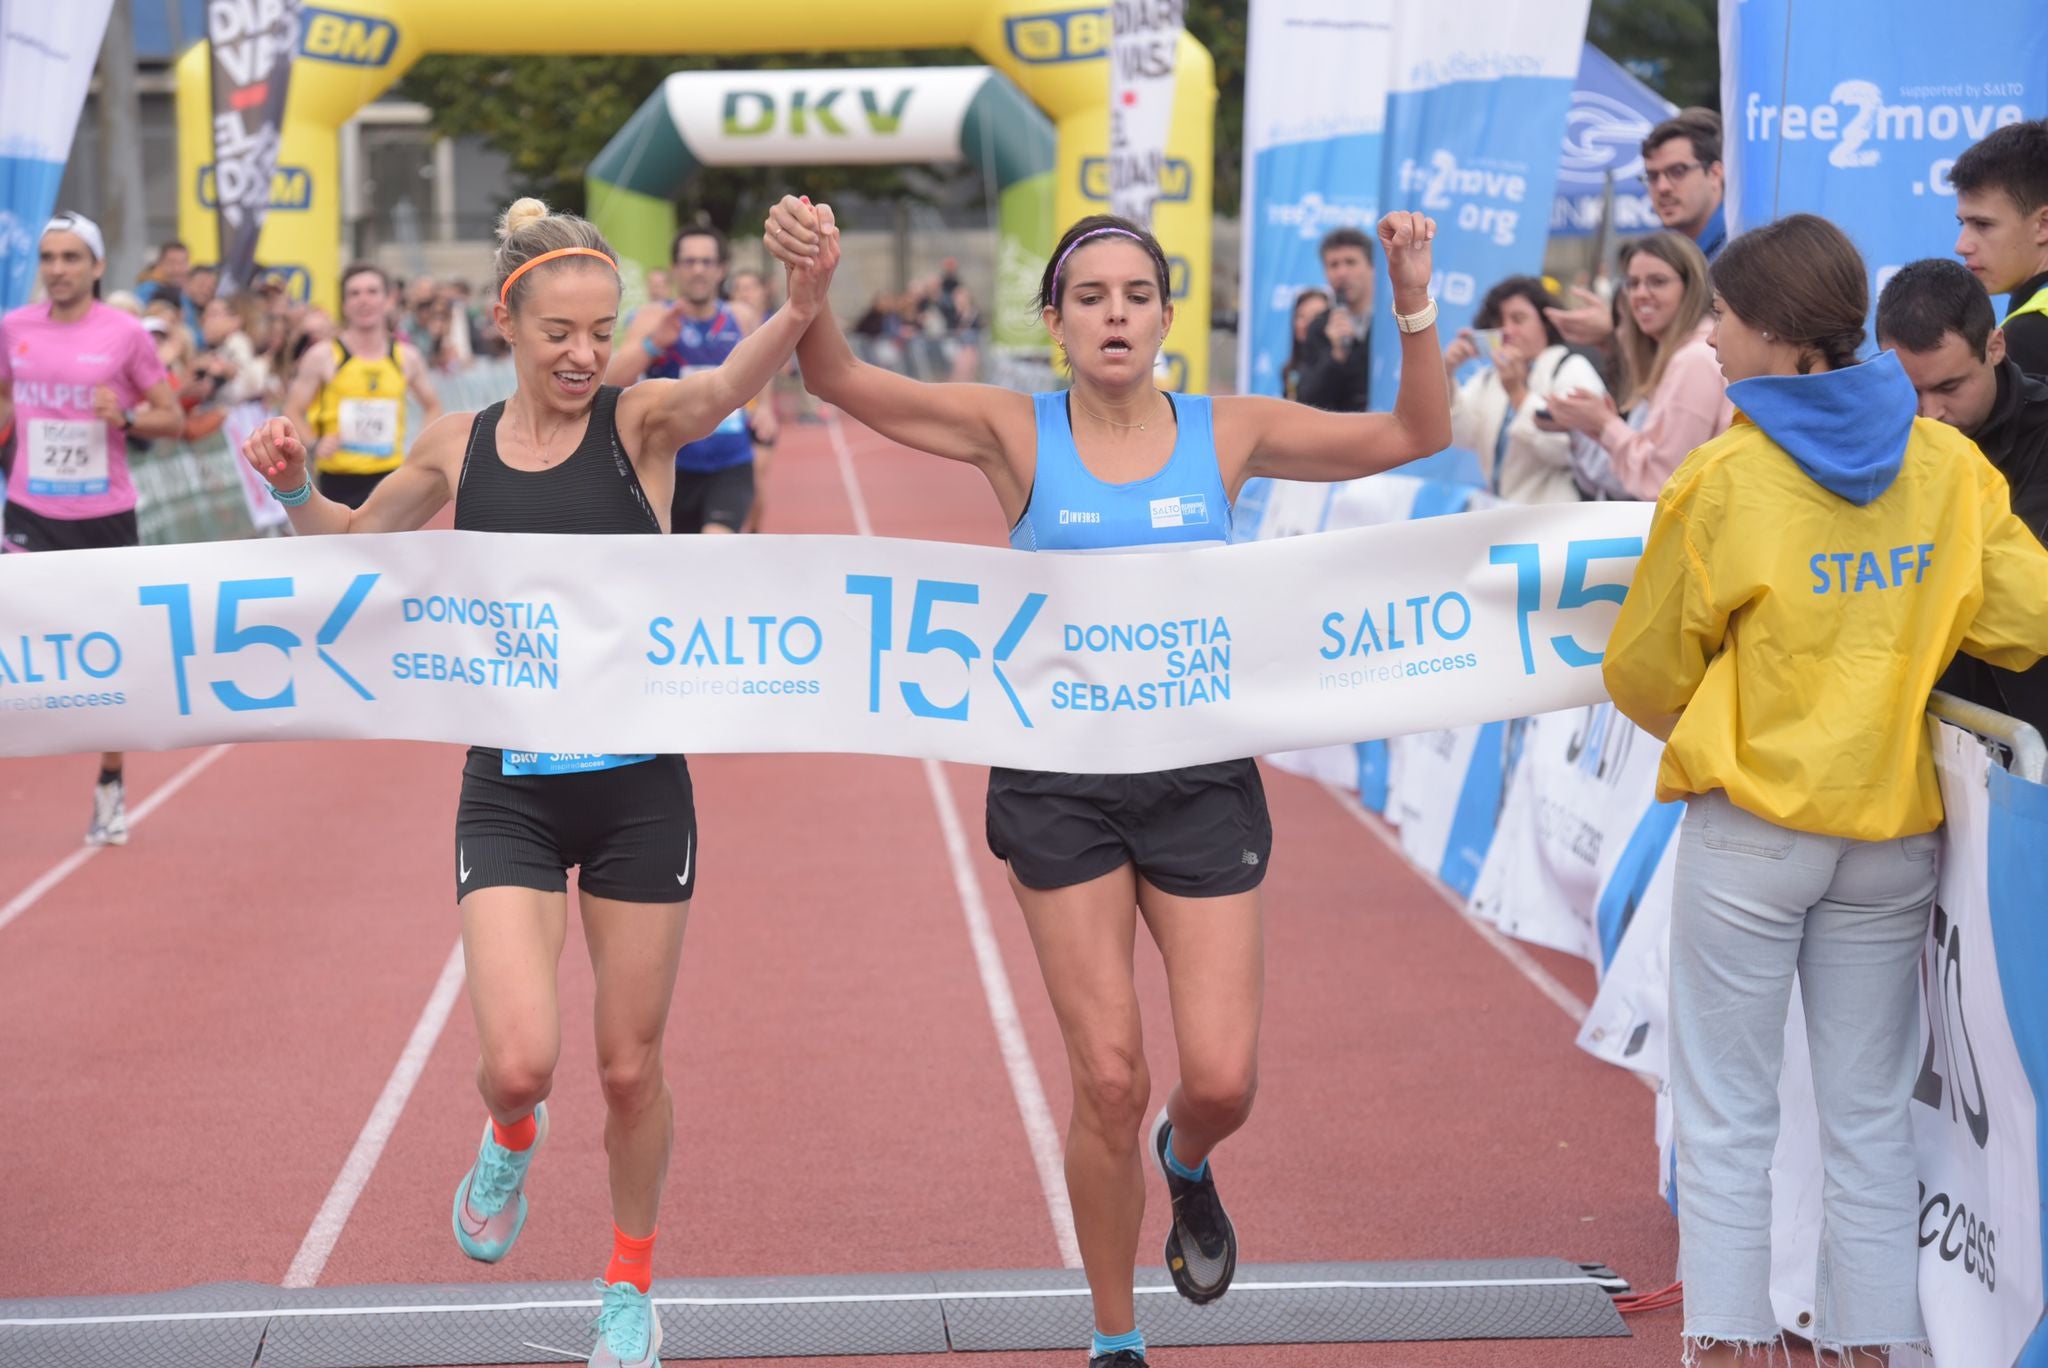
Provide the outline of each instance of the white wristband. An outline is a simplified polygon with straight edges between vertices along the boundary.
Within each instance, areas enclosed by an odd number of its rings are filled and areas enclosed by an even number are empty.
[[[1412,314],[1403,315],[1396,309],[1394,317],[1398,330],[1403,333],[1419,333],[1435,325],[1438,313],[1436,301],[1431,297],[1425,308]]]

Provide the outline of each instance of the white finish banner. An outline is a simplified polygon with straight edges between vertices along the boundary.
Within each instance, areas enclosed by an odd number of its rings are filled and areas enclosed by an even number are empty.
[[[1463,724],[1596,702],[1603,694],[1597,662],[1649,524],[1649,505],[1615,503],[1529,508],[1191,552],[1078,557],[948,544],[838,537],[575,537],[427,532],[8,556],[0,560],[0,755],[178,747],[232,740],[368,737],[464,742],[554,753],[857,751],[1056,770],[1129,773]]]
[[[1184,0],[1113,0],[1110,7],[1112,31],[1110,57],[1110,211],[1149,228],[1165,158],[1173,104],[1176,55],[1184,24]]]

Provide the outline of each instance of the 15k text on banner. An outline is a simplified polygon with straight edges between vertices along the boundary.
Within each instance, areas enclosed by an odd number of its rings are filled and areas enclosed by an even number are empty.
[[[1132,772],[1457,725],[1598,701],[1600,654],[1648,528],[1647,504],[1591,504],[1516,510],[1193,552],[1066,558],[950,544],[831,537],[591,538],[427,532],[86,552],[0,560],[0,755],[171,748],[228,740],[369,737],[465,742],[544,752],[857,751],[1056,770]]]

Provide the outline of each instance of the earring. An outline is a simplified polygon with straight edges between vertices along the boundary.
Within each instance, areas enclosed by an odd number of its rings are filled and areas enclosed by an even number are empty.
[[[1762,339],[1766,341],[1771,340],[1771,332],[1765,331],[1761,333]]]

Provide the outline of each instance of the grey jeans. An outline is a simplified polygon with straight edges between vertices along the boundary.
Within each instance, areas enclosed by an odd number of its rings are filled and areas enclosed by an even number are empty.
[[[1795,970],[1803,999],[1824,1160],[1823,1225],[1812,1339],[1822,1346],[1912,1344],[1926,1339],[1918,1304],[1917,1180],[1908,1106],[1918,1063],[1918,971],[1937,882],[1937,834],[1870,842],[1793,831],[1745,812],[1719,791],[1689,800],[1676,863],[1671,936],[1671,1054],[1680,1250],[1687,1338],[1760,1344],[1780,1337],[1770,1299],[1771,1163],[1779,1126],[1777,1087]]]

